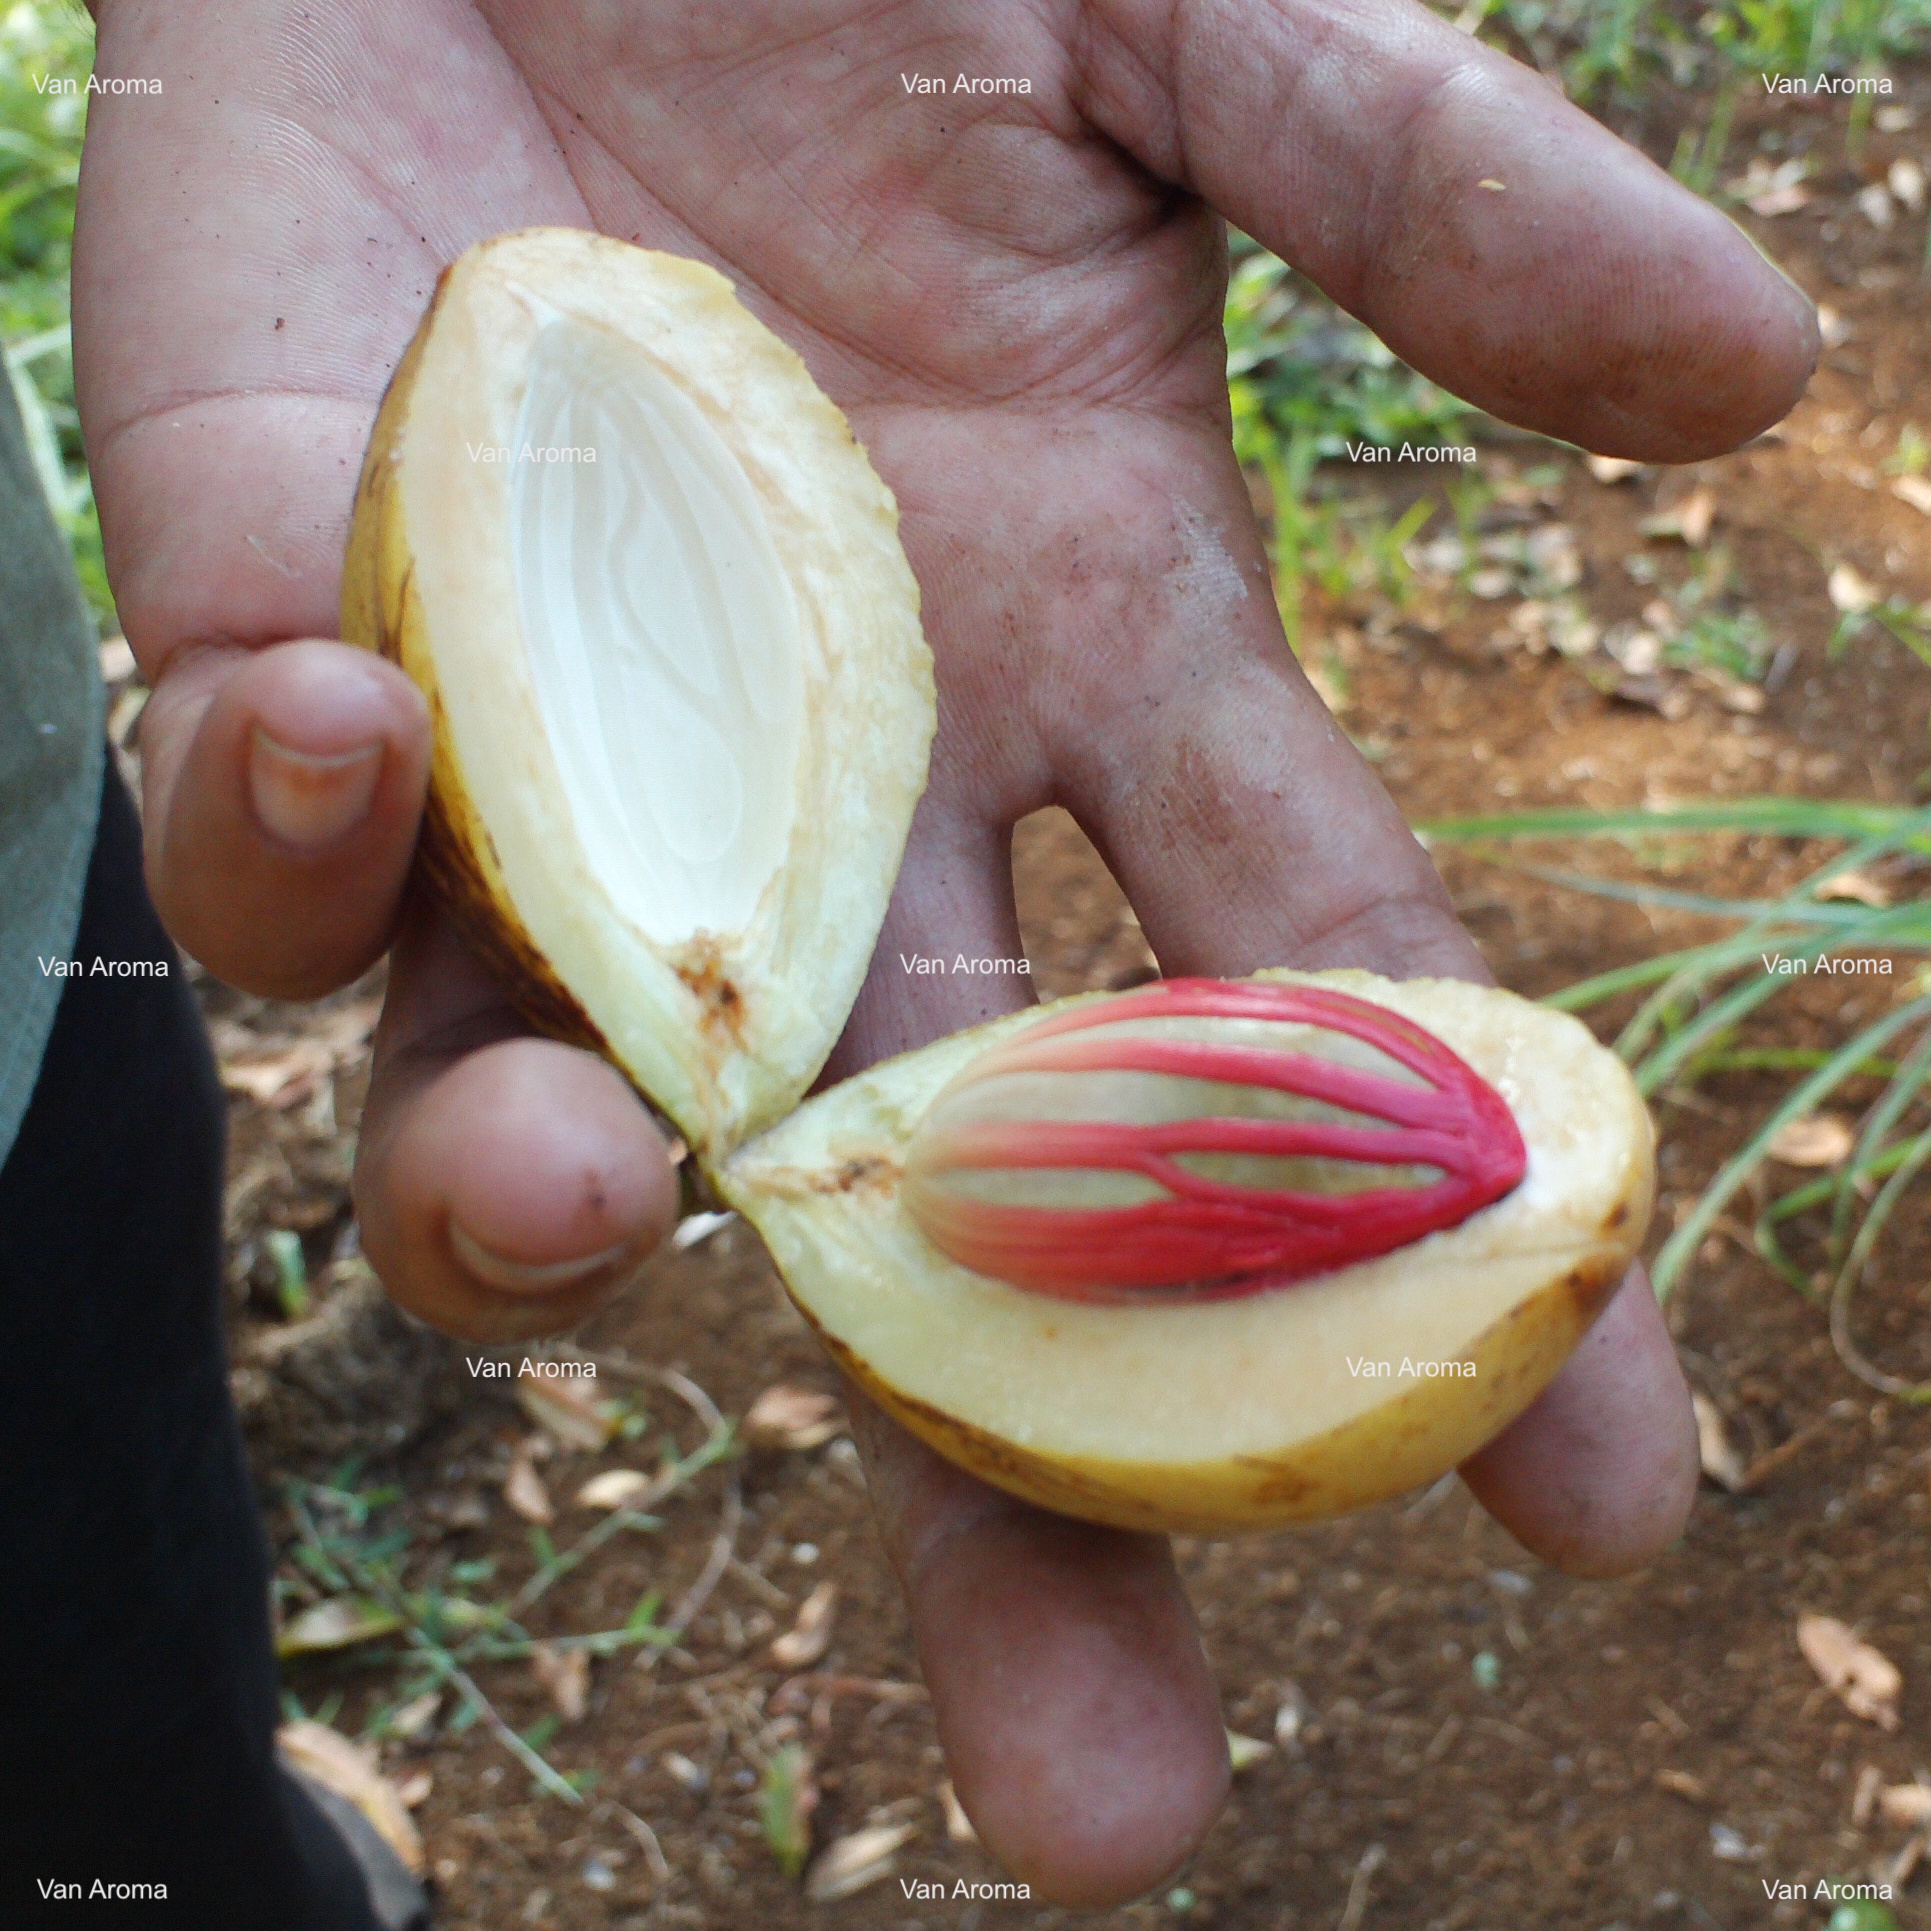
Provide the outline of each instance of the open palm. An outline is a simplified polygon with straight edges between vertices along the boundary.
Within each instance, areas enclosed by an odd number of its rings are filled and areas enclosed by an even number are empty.
[[[1168,971],[1235,973],[1274,963],[1481,974],[1424,855],[1301,678],[1281,635],[1245,490],[1229,450],[1220,316],[1226,215],[1291,258],[1420,368],[1496,413],[1615,454],[1685,461],[1743,441],[1795,400],[1815,343],[1807,306],[1725,222],[1520,70],[1401,0],[771,0],[716,8],[687,0],[100,0],[100,72],[161,77],[163,96],[102,100],[89,133],[76,264],[77,373],[112,575],[127,633],[155,690],[142,731],[150,885],[180,941],[230,981],[296,997],[338,986],[397,945],[356,1184],[367,1250],[399,1300],[453,1331],[506,1338],[579,1320],[649,1250],[675,1208],[661,1143],[614,1072],[523,1030],[432,910],[403,899],[427,762],[423,706],[394,670],[332,641],[353,484],[379,396],[445,264],[476,239],[532,224],[575,224],[712,262],[813,367],[898,495],[938,665],[941,723],[932,776],[874,970],[831,1070],[839,1074],[989,1015],[1012,981],[905,976],[898,953],[1017,953],[1007,854],[1014,819],[1056,800],[1095,836]],[[1143,1889],[1191,1848],[1222,1797],[1227,1765],[1214,1692],[1163,1544],[1046,1517],[958,1475],[873,1414],[860,1413],[873,1482],[959,1790],[989,1847],[1047,1897],[1095,1904]],[[1627,1286],[1545,1399],[1466,1470],[1490,1506],[1533,1548],[1583,1571],[1640,1562],[1677,1532],[1695,1467],[1680,1379],[1645,1287]],[[953,93],[957,75],[1028,80],[1027,94]]]

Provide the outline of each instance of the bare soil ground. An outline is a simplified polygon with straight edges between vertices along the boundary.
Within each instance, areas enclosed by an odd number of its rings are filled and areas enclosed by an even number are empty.
[[[1233,1931],[1587,1931],[1822,1924],[1828,1908],[1770,1900],[1765,1883],[1896,1875],[1902,1924],[1931,1923],[1931,1885],[1894,1868],[1908,1834],[1855,1804],[1868,1765],[1893,1785],[1931,1768],[1931,1418],[1864,1388],[1838,1363],[1821,1313],[1771,1274],[1727,1221],[1670,1307],[1686,1364],[1747,1460],[1784,1450],[1745,1494],[1705,1488],[1685,1542],[1646,1574],[1610,1583],[1570,1582],[1529,1558],[1452,1482],[1366,1516],[1280,1536],[1181,1545],[1232,1728],[1264,1742],[1195,1862],[1157,1896],[1093,1921],[1123,1928],[1207,1923]],[[1733,589],[1768,624],[1777,662],[1760,709],[1728,684],[1536,652],[1519,594],[1425,597],[1407,612],[1316,599],[1310,652],[1343,718],[1411,818],[1559,803],[1607,807],[1767,791],[1909,801],[1930,758],[1931,674],[1898,645],[1865,641],[1827,662],[1832,567],[1919,602],[1931,597],[1931,515],[1894,495],[1882,465],[1909,419],[1931,432],[1923,215],[1877,226],[1854,200],[1899,157],[1931,158],[1931,76],[1903,76],[1917,122],[1844,151],[1844,104],[1750,103],[1731,155],[1812,153],[1809,207],[1753,224],[1807,290],[1834,309],[1836,338],[1806,402],[1776,436],[1725,462],[1601,483],[1577,459],[1508,443],[1483,449],[1487,532],[1574,531],[1581,597],[1599,627],[1630,623],[1726,545]],[[538,1635],[611,1628],[652,1587],[675,1606],[713,1557],[734,1484],[743,1504],[728,1563],[678,1646],[597,1661],[585,1711],[544,1745],[560,1771],[596,1773],[581,1808],[542,1794],[484,1724],[453,1732],[448,1697],[418,1739],[381,1744],[383,1766],[412,1790],[447,1927],[849,1927],[854,1931],[1062,1925],[1070,1915],[1021,1901],[909,1900],[902,1880],[989,1882],[1002,1876],[974,1845],[948,1837],[940,1761],[899,1601],[873,1542],[852,1447],[841,1435],[811,1451],[758,1450],[696,1478],[666,1505],[661,1530],[613,1538],[529,1612]],[[378,1521],[407,1535],[412,1579],[493,1560],[484,1593],[511,1594],[536,1559],[502,1485],[532,1421],[449,1347],[379,1310],[354,1255],[346,1182],[374,985],[301,1013],[205,986],[236,1091],[232,1199],[236,1375],[277,1546],[293,1539],[280,1484],[360,1458],[361,1483],[392,1476],[402,1493]],[[751,1233],[736,1222],[653,1265],[642,1284],[575,1338],[607,1362],[677,1367],[734,1417],[774,1382],[837,1391]],[[1438,861],[1500,980],[1531,995],[1716,930],[1689,918],[1580,896],[1443,846]],[[1129,982],[1151,965],[1130,911],[1070,819],[1047,813],[1019,828],[1014,863],[1027,946],[1043,993]],[[816,1764],[818,1843],[882,1822],[913,1826],[888,1877],[837,1903],[807,1903],[765,1845],[756,1787],[772,1752],[796,1741]],[[1821,855],[1781,840],[1730,838],[1536,850],[1543,859],[1731,893],[1782,889]],[[1783,1087],[1766,1076],[1723,1074],[1662,1110],[1661,1238]],[[1899,1373],[1931,1377],[1931,1227],[1917,1211],[1894,1239],[1858,1314],[1864,1346]],[[1794,1641],[1801,1611],[1842,1617],[1903,1672],[1902,1726],[1861,1722],[1819,1683]],[[559,1545],[600,1519],[569,1505],[584,1478],[616,1465],[652,1468],[666,1430],[688,1451],[702,1432],[662,1388],[643,1388],[650,1428],[597,1454],[560,1449],[536,1468],[559,1511]],[[378,1642],[291,1664],[290,1688],[352,1736],[395,1693],[395,1653]],[[1759,1043],[1818,1045],[1896,998],[1894,977],[1810,983],[1756,1034]],[[787,1671],[769,1647],[821,1579],[840,1590],[828,1652]],[[479,1685],[519,1731],[554,1713],[552,1694],[520,1661],[479,1670]],[[306,1323],[279,1318],[268,1232],[296,1233],[321,1300]],[[1640,529],[1708,487],[1714,519],[1700,546]],[[1399,469],[1359,480],[1399,505],[1439,484]],[[655,1829],[661,1867],[613,1803]]]

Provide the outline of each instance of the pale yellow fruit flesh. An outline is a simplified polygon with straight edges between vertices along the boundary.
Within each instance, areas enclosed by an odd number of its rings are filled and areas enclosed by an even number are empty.
[[[661,1107],[700,1156],[715,1158],[793,1109],[831,1050],[864,975],[925,778],[935,714],[931,665],[891,495],[797,354],[751,316],[711,268],[574,230],[544,229],[479,244],[449,269],[384,401],[363,470],[344,581],[344,634],[397,660],[430,698],[436,741],[422,863],[471,940],[539,1027],[606,1052]]]
[[[1235,1530],[1330,1515],[1381,1500],[1448,1470],[1514,1418],[1554,1376],[1623,1274],[1648,1221],[1654,1179],[1651,1124],[1626,1070],[1575,1021],[1497,991],[1446,981],[1388,982],[1363,973],[1258,975],[1330,985],[1403,1013],[1436,1033],[1499,1091],[1515,1115],[1530,1154],[1525,1180],[1503,1201],[1406,1249],[1312,1280],[1237,1300],[1165,1306],[1097,1306],[1045,1298],[960,1269],[925,1241],[897,1195],[904,1150],[926,1107],[969,1060],[1030,1016],[1020,1014],[882,1065],[818,1098],[728,1161],[720,1188],[759,1227],[797,1303],[845,1367],[896,1417],[946,1455],[1008,1490],[1064,1512],[1136,1529]]]

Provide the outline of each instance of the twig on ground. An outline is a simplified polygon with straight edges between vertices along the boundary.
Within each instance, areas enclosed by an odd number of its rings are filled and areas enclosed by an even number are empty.
[[[463,1692],[491,1732],[519,1760],[543,1789],[580,1808],[586,1802],[581,1792],[550,1765],[547,1760],[511,1728],[474,1681],[443,1648],[414,1630],[410,1632],[411,1642],[442,1677]]]
[[[671,1871],[656,1833],[646,1821],[621,1803],[608,1799],[599,1807],[601,1812],[615,1818],[640,1846],[657,1884],[662,1885],[670,1880]]]
[[[1377,1843],[1369,1846],[1362,1856],[1351,1881],[1344,1912],[1337,1924],[1336,1931],[1357,1931],[1362,1922],[1368,1900],[1371,1881],[1386,1859],[1385,1847]]]
[[[773,1692],[767,1707],[773,1715],[800,1712],[816,1695],[855,1694],[890,1703],[906,1703],[929,1700],[929,1693],[923,1684],[839,1674],[811,1672],[789,1677]]]
[[[729,1564],[729,1571],[748,1586],[770,1607],[792,1610],[796,1607],[794,1599],[774,1584],[756,1568],[735,1556]]]
[[[654,1668],[657,1661],[691,1625],[712,1594],[734,1556],[743,1516],[741,1484],[735,1467],[729,1473],[723,1519],[703,1571],[684,1596],[668,1623],[664,1625],[660,1645],[640,1652],[636,1665],[648,1669]]]
[[[1752,1492],[1770,1475],[1794,1458],[1829,1428],[1831,1418],[1826,1414],[1801,1428],[1784,1442],[1760,1455],[1747,1464],[1737,1485],[1737,1493],[1742,1494]]]
[[[703,1389],[676,1370],[633,1366],[619,1356],[598,1355],[571,1346],[558,1350],[563,1358],[589,1363],[616,1376],[668,1388],[690,1407],[707,1429],[705,1441],[665,1469],[629,1506],[612,1512],[605,1520],[535,1572],[508,1605],[507,1614],[518,1615],[602,1545],[630,1527],[653,1528],[661,1525],[649,1512],[702,1472],[734,1451],[733,1428]],[[685,1624],[675,1624],[669,1643]]]

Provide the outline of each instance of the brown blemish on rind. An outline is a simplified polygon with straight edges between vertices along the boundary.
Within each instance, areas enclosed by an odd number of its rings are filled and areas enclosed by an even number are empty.
[[[744,998],[726,970],[723,955],[714,936],[702,932],[681,948],[672,964],[677,976],[699,1003],[701,1027],[710,1032],[723,1032],[735,1045],[743,1045]]]
[[[901,1170],[897,1163],[883,1156],[867,1155],[845,1161],[832,1171],[812,1173],[809,1184],[813,1192],[840,1194],[888,1187],[896,1181]]]

